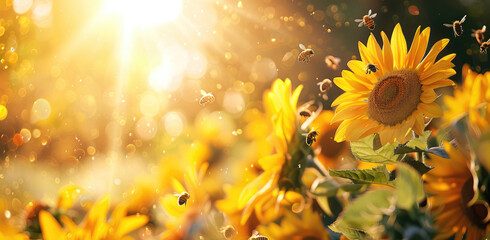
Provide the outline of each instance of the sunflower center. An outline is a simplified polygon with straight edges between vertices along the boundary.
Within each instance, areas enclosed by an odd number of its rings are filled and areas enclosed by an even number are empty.
[[[417,107],[422,92],[419,78],[415,72],[406,70],[398,70],[386,75],[376,83],[368,99],[368,109],[370,117],[382,124],[393,126],[407,119]]]

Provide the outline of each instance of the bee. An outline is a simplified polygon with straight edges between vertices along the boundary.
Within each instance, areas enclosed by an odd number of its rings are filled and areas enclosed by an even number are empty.
[[[465,21],[466,17],[466,15],[459,21],[454,21],[453,24],[442,24],[447,27],[452,27],[454,32],[455,37],[461,36],[463,32],[463,30],[461,24]]]
[[[226,239],[230,239],[234,237],[237,233],[236,229],[231,225],[227,225],[226,227],[221,228],[221,230],[220,230],[223,235]]]
[[[358,26],[358,27],[362,27],[362,26],[366,25],[371,31],[375,29],[375,25],[373,19],[374,18],[377,16],[377,13],[370,14],[372,13],[372,12],[371,8],[366,16],[365,14],[362,19],[355,19],[355,22],[360,22]]]
[[[490,39],[488,40],[487,41],[482,43],[480,47],[480,53],[487,53],[487,50],[490,45]]]
[[[204,106],[208,104],[213,103],[215,100],[215,98],[213,94],[211,93],[207,93],[203,90],[201,90],[201,94],[204,95],[200,98],[199,103],[200,105]]]
[[[311,111],[305,108],[306,109],[301,110],[299,113],[300,116],[306,118],[312,117],[310,116],[312,115]]]
[[[268,240],[268,237],[261,235],[258,234],[258,231],[254,230],[251,237],[247,240]]]
[[[379,68],[376,67],[377,64],[373,64],[369,63],[365,68],[366,70],[366,74],[370,74],[372,72],[376,72]]]
[[[329,55],[325,57],[325,62],[328,68],[330,68],[334,70],[337,70],[339,68],[339,64],[341,60],[340,58]]]
[[[303,44],[299,44],[300,49],[304,50],[298,55],[298,62],[305,62],[309,63],[312,56],[314,56],[314,51],[311,49],[307,49]]]
[[[486,31],[486,27],[485,25],[481,28],[483,29],[480,29],[476,30],[472,29],[473,34],[472,32],[471,36],[474,37],[475,37],[478,43],[478,44],[482,44],[484,40],[484,34]]]
[[[312,142],[316,142],[316,139],[319,134],[318,133],[315,129],[312,129],[309,133],[305,134],[302,135],[306,136],[306,143],[309,147],[310,146],[314,143]]]
[[[173,195],[178,197],[177,200],[178,205],[181,206],[185,204],[185,206],[187,202],[190,197],[190,194],[187,192],[183,192],[180,194],[177,193]]]
[[[333,85],[331,80],[329,79],[324,79],[324,80],[316,84],[319,86],[321,92],[325,92],[332,88]]]

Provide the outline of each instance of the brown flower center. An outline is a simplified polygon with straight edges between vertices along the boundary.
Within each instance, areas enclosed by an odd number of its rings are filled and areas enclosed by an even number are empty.
[[[368,99],[368,110],[370,117],[382,124],[393,126],[407,119],[417,107],[422,92],[421,88],[421,84],[417,75],[415,72],[407,70],[398,70],[386,75],[376,83]]]

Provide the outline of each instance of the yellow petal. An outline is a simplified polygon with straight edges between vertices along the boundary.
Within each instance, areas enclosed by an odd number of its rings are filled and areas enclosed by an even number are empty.
[[[366,95],[355,94],[348,92],[346,92],[339,96],[333,101],[331,106],[333,107],[345,102],[360,101],[361,101],[364,99],[368,100],[367,99],[368,96]]]
[[[417,50],[415,54],[414,53],[413,65],[417,66],[420,63],[426,52],[427,47],[430,34],[430,29],[431,28],[427,27],[422,32],[419,37],[419,42]]]
[[[174,192],[175,191],[179,194],[183,192],[186,192],[186,190],[182,184],[176,179],[172,177],[171,179],[173,188],[174,188]]]
[[[427,103],[431,103],[435,101],[437,99],[438,95],[432,89],[428,89],[423,91],[420,98],[422,102]]]
[[[441,39],[433,45],[433,46],[426,57],[422,61],[417,67],[416,69],[426,69],[432,64],[433,64],[436,58],[441,51],[446,47],[449,42],[449,39]]]
[[[420,33],[420,26],[419,26],[416,31],[412,41],[412,44],[409,51],[407,56],[405,65],[409,68],[411,69],[415,69],[414,59],[418,49]]]
[[[346,128],[351,124],[352,120],[350,119],[343,121],[339,126],[336,131],[334,139],[337,142],[342,142],[346,140]]]
[[[393,55],[391,45],[389,40],[386,34],[382,31],[381,34],[383,42],[383,50],[382,48],[383,58],[384,64],[383,65],[385,68],[385,72],[392,72],[394,63],[393,62]]]
[[[421,73],[420,72],[419,78],[422,79],[420,80],[425,79],[438,72],[447,70],[454,67],[454,65],[451,61],[443,60],[439,60],[438,62],[432,65],[426,70]]]
[[[43,237],[46,240],[61,240],[65,239],[65,235],[63,230],[62,228],[54,217],[49,213],[43,210],[39,212],[39,218],[42,231]]]
[[[439,71],[424,79],[420,79],[420,81],[423,85],[435,83],[436,82],[443,79],[446,79],[456,74],[456,71],[453,69],[452,68],[448,69]]]
[[[342,78],[346,81],[357,91],[368,91],[372,89],[373,88],[373,84],[371,82],[367,81],[363,81],[362,79],[358,79],[354,73],[350,71],[346,70],[343,70],[342,73]]]
[[[149,220],[147,216],[143,215],[135,215],[123,218],[117,230],[116,234],[116,238],[120,238],[141,227],[145,225],[148,221]]]
[[[400,24],[399,23],[395,26],[391,39],[391,45],[393,53],[394,63],[395,68],[400,69],[401,69],[405,68],[404,63],[405,65],[405,60],[407,53],[407,48],[406,41],[401,28]]]
[[[418,106],[418,110],[419,110],[425,115],[430,118],[437,118],[442,116],[442,109],[437,103],[433,102],[431,103],[419,103]]]
[[[367,107],[368,107],[366,103],[363,103],[363,104],[355,106],[350,107],[346,109],[335,114],[333,118],[331,119],[331,123],[333,123],[341,121],[347,119],[351,119],[356,118],[360,116],[365,115],[367,111]]]
[[[284,162],[284,156],[281,154],[275,154],[260,158],[258,161],[259,165],[263,168],[261,169],[267,170],[279,165],[282,165]]]
[[[366,71],[366,65],[364,62],[357,60],[350,60],[347,64],[350,69],[351,69],[353,73],[355,73],[356,78],[360,79],[361,81],[374,84],[378,81],[378,78],[373,74],[367,74]],[[378,68],[382,69],[383,68],[378,66]]]
[[[440,80],[439,80],[430,84],[424,84],[422,85],[422,89],[423,91],[427,89],[436,89],[442,87],[450,86],[454,86],[455,84],[452,80],[448,79],[442,79]]]

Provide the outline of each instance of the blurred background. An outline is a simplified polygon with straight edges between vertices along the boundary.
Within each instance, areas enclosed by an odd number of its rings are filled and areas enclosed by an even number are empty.
[[[326,109],[341,92],[336,86],[328,94],[328,98],[321,96],[317,84],[321,79],[339,77],[349,60],[358,58],[357,41],[366,42],[371,31],[366,27],[359,28],[353,20],[364,16],[370,8],[376,14],[374,35],[380,43],[380,31],[385,31],[389,37],[395,25],[400,22],[409,45],[417,27],[431,27],[429,46],[444,37],[452,40],[441,55],[456,53],[454,81],[460,82],[462,65],[468,62],[477,73],[490,70],[488,54],[480,54],[477,42],[471,35],[471,29],[479,29],[484,25],[490,26],[490,0],[389,1],[221,0],[175,0],[169,1],[147,0],[136,1],[122,0],[0,0],[0,181],[1,217],[7,221],[22,210],[26,203],[36,198],[53,205],[62,186],[73,183],[87,190],[94,196],[109,192],[114,199],[123,200],[135,193],[135,185],[143,179],[177,169],[185,154],[197,154],[211,162],[209,174],[219,176],[223,182],[233,183],[248,166],[247,160],[236,167],[238,161],[254,158],[259,150],[250,151],[250,140],[254,135],[246,126],[263,110],[262,95],[275,78],[291,78],[294,87],[302,83],[305,87],[299,102],[321,101]],[[300,43],[316,51],[309,64],[297,62]],[[468,14],[463,26],[464,34],[455,39],[452,29],[442,26],[459,19]],[[200,106],[201,90],[212,93],[217,101],[205,106]],[[338,66],[325,63],[326,56],[340,58]],[[217,197],[222,193],[220,186],[216,186]]]

